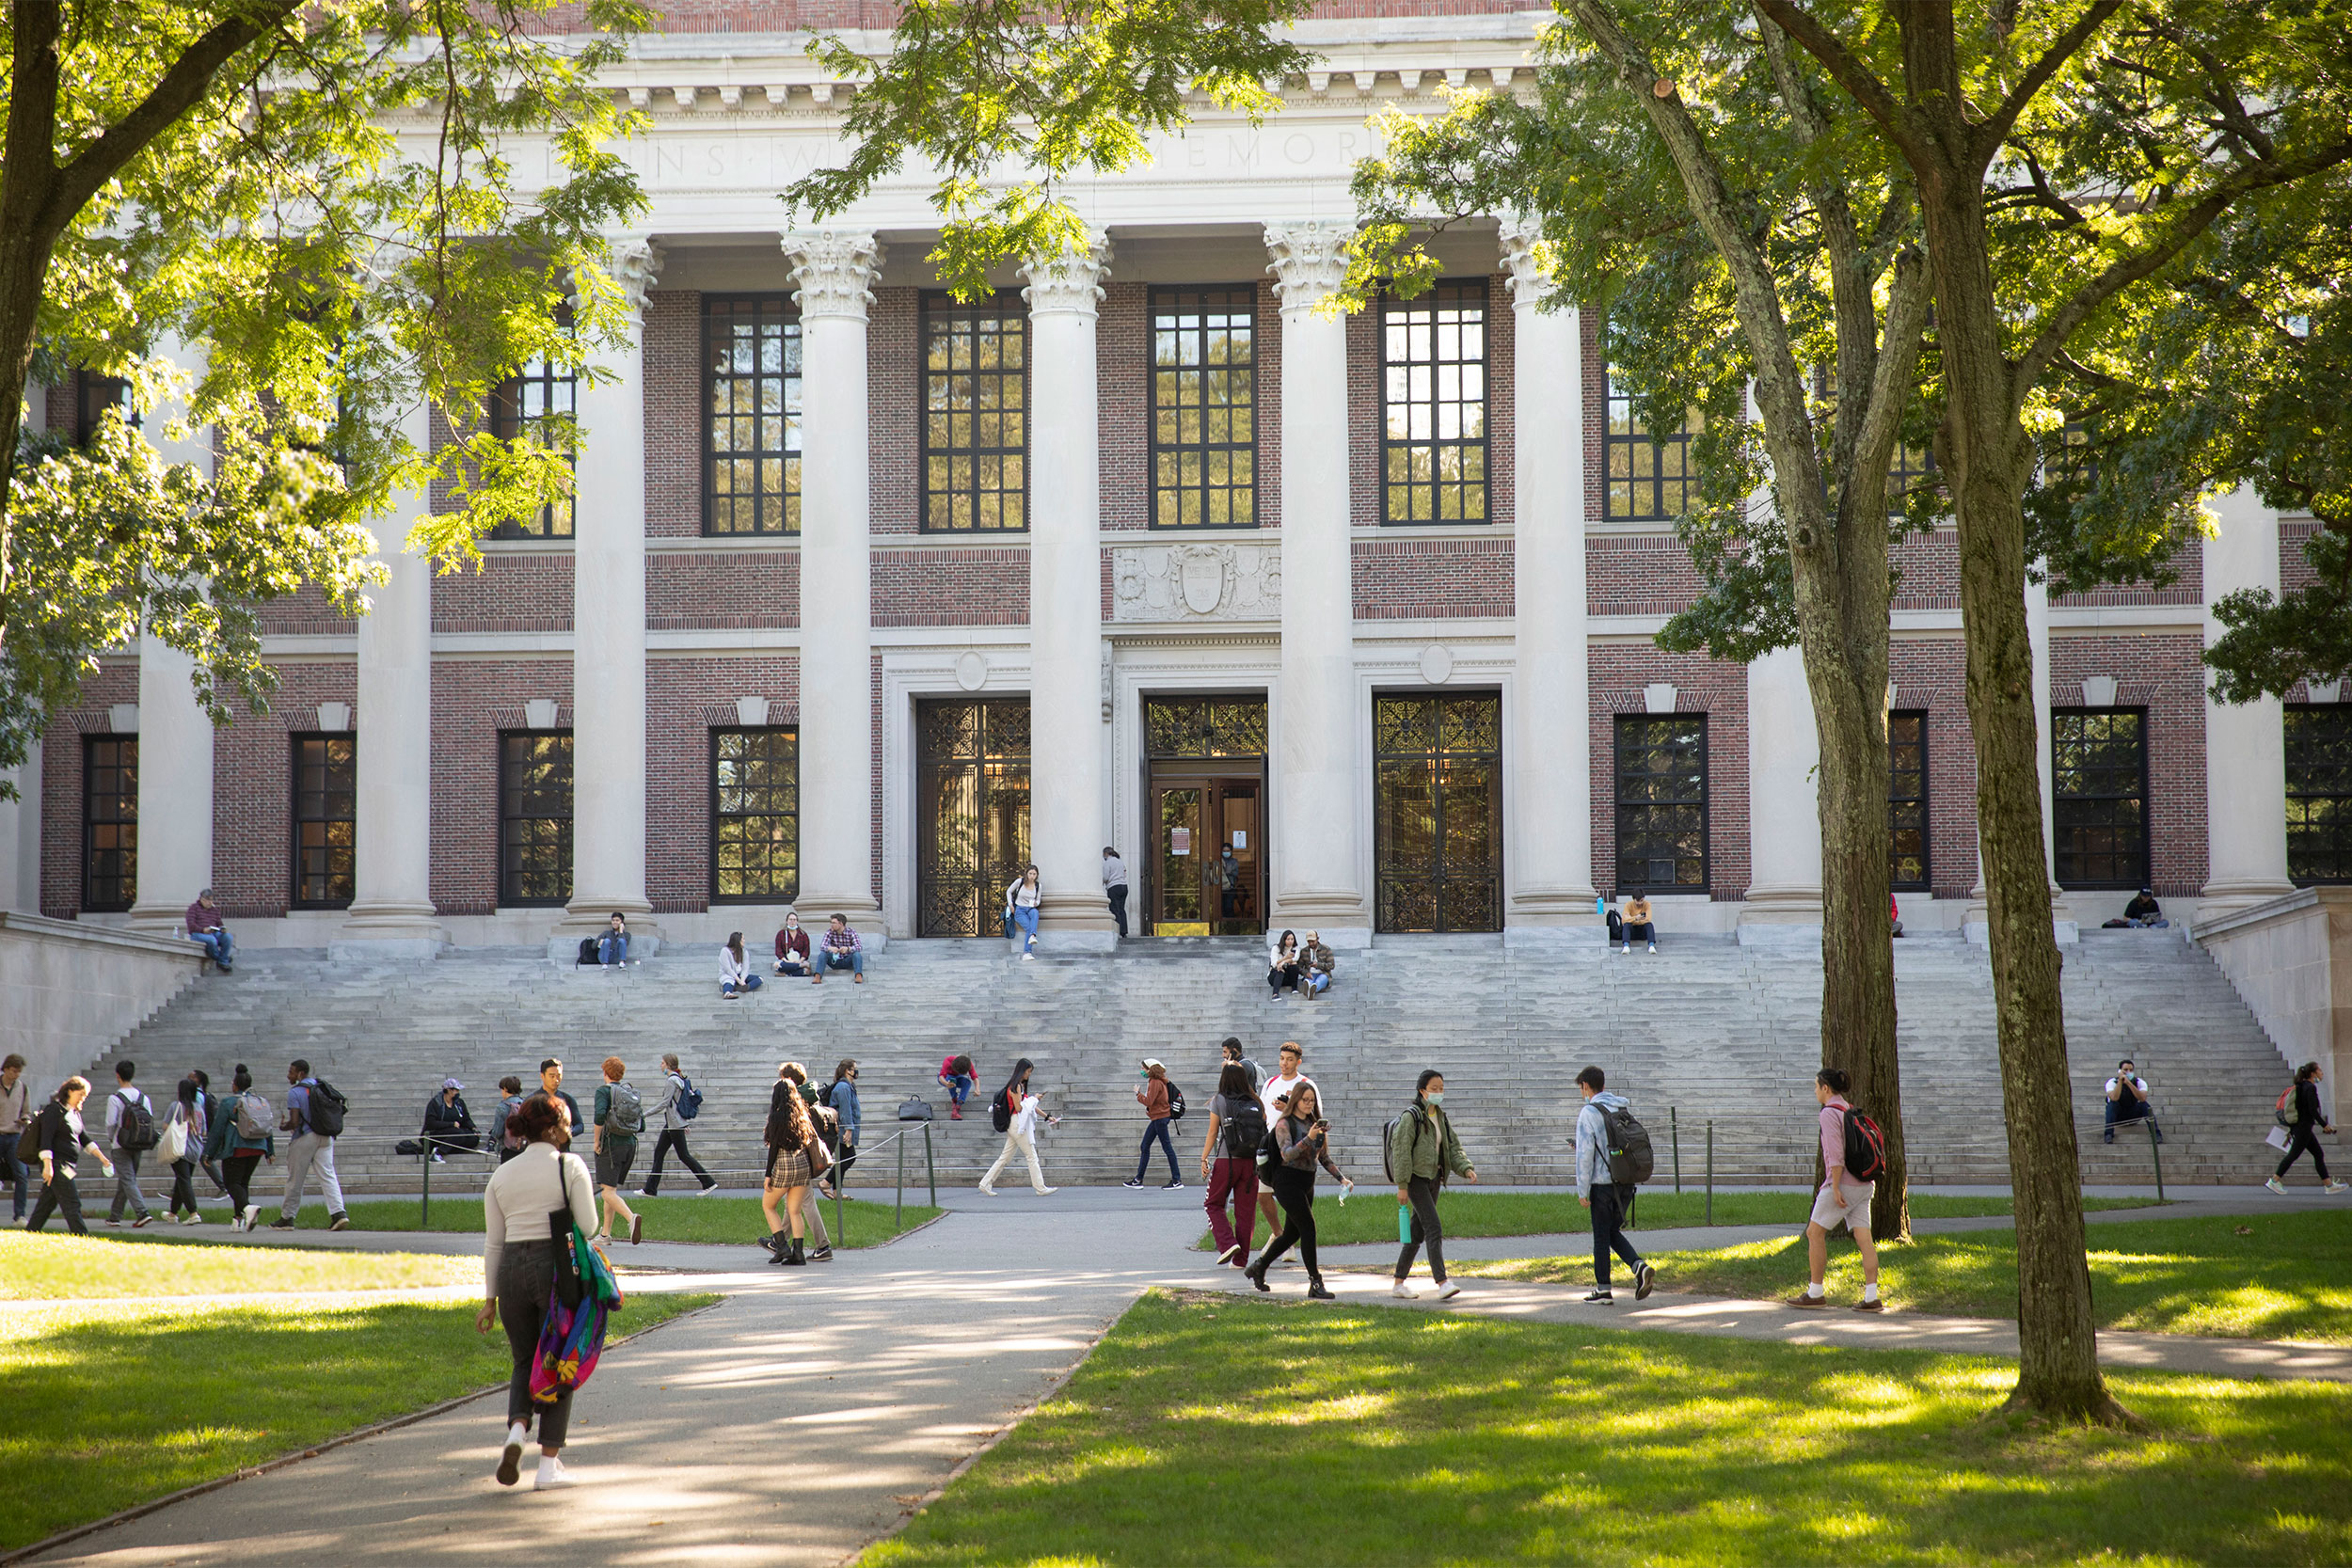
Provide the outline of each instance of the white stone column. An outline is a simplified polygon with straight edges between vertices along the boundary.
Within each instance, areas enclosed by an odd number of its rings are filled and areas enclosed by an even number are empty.
[[[1751,881],[1737,925],[1741,944],[1792,938],[1819,938],[1822,920],[1822,847],[1818,800],[1819,732],[1800,648],[1787,646],[1765,655],[1746,666]]]
[[[143,628],[139,641],[138,844],[135,900],[128,922],[135,929],[168,932],[183,918],[186,908],[212,880],[215,725],[196,702],[192,682],[195,661]],[[146,413],[141,431],[167,464],[193,466],[209,478],[213,470],[209,426],[184,429],[175,437],[167,427],[186,415],[184,402],[172,398]],[[167,339],[157,350],[194,378],[202,375],[207,356],[201,346]]]
[[[626,337],[599,358],[611,378],[596,386],[582,379],[574,397],[580,437],[575,466],[573,745],[573,890],[564,916],[550,936],[550,955],[560,959],[576,952],[580,937],[604,929],[611,912],[623,912],[630,927],[632,957],[657,952],[660,939],[646,894],[644,402],[642,314],[660,260],[651,241],[634,238],[612,245],[612,275],[626,295]]]
[[[387,582],[370,591],[368,612],[358,620],[354,736],[356,752],[353,903],[329,946],[335,958],[435,958],[449,943],[431,897],[432,567],[430,562],[404,543],[410,526],[432,506],[428,491],[405,492],[376,526],[377,558],[390,574]],[[431,440],[430,410],[421,403],[407,416],[404,435],[421,450]]]
[[[1041,880],[1040,946],[1109,951],[1118,941],[1101,883],[1104,732],[1101,720],[1100,445],[1098,433],[1097,308],[1111,251],[1108,242],[1095,237],[1088,253],[1033,260],[1023,267],[1030,310],[1030,456],[1031,844]]]
[[[2208,872],[2200,921],[2240,911],[2294,890],[2288,875],[2284,823],[2284,761],[2282,704],[2267,696],[2244,705],[2223,705],[2212,697],[2209,679],[2205,713],[2208,841]],[[2280,590],[2279,515],[2248,485],[2214,501],[2218,531],[2201,546],[2205,642],[2210,648],[2224,629],[2210,609],[2218,598],[2245,589]]]
[[[870,233],[825,231],[786,234],[780,241],[795,275],[802,325],[803,443],[800,553],[800,909],[810,927],[820,931],[826,915],[840,911],[858,921],[880,911],[873,890],[869,462],[867,315],[883,252]],[[860,933],[871,943],[884,939],[870,928]]]
[[[1373,917],[1361,885],[1357,822],[1371,778],[1358,763],[1359,698],[1354,671],[1347,327],[1345,318],[1317,309],[1343,278],[1353,221],[1318,219],[1267,225],[1265,235],[1281,305],[1281,644],[1273,785],[1274,925],[1316,930],[1334,947],[1369,945]]]
[[[1574,940],[1562,927],[1600,925],[1591,864],[1591,801],[1581,312],[1573,305],[1540,309],[1556,286],[1534,254],[1540,225],[1516,220],[1503,225],[1502,239],[1514,301],[1515,677],[1511,732],[1510,902],[1505,913],[1505,945],[1550,944]]]

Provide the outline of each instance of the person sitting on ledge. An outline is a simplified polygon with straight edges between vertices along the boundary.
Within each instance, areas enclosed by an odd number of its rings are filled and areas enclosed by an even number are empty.
[[[233,960],[233,939],[226,928],[215,900],[215,890],[206,887],[185,911],[185,928],[188,938],[201,945],[224,974],[231,973]]]
[[[2137,928],[2169,928],[2169,921],[2162,916],[2160,906],[2150,888],[2143,887],[2135,898],[2128,903],[2124,911],[2124,919],[2129,927]]]
[[[1655,927],[1650,902],[1642,893],[1625,895],[1621,917],[1623,951],[1629,955],[1635,941],[1645,942],[1649,953],[1657,950]]]
[[[850,927],[846,915],[835,913],[829,918],[829,927],[816,954],[818,962],[812,975],[812,984],[821,984],[827,970],[847,969],[852,971],[855,983],[862,984],[864,980],[865,956],[859,935]]]
[[[615,911],[610,917],[609,929],[598,941],[598,961],[603,967],[612,968],[626,964],[628,958],[629,940],[623,912]]]
[[[445,1163],[446,1150],[472,1151],[479,1146],[480,1134],[462,1096],[463,1084],[453,1077],[446,1078],[438,1093],[429,1099],[424,1112],[422,1132],[430,1158],[436,1163]]]
[[[787,909],[784,924],[774,937],[774,973],[779,975],[805,976],[813,973],[810,938],[801,924],[796,911]]]

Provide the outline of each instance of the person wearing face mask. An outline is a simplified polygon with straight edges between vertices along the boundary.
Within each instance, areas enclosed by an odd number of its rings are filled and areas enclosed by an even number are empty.
[[[794,910],[787,910],[784,925],[774,937],[774,973],[779,975],[806,976],[813,974],[810,939]]]
[[[1407,1281],[1416,1255],[1425,1241],[1438,1299],[1448,1300],[1460,1293],[1460,1287],[1448,1281],[1441,1250],[1442,1235],[1436,1200],[1447,1171],[1474,1183],[1479,1180],[1443,1111],[1444,1079],[1436,1069],[1424,1069],[1419,1076],[1413,1106],[1392,1125],[1388,1158],[1392,1178],[1396,1181],[1401,1222],[1409,1212],[1409,1229],[1404,1234],[1391,1293],[1406,1300],[1418,1295]]]

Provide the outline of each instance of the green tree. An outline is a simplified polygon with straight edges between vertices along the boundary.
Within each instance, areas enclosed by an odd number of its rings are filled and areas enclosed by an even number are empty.
[[[586,0],[580,37],[557,38],[545,22],[558,0],[196,0],[187,4],[13,0],[0,55],[6,129],[0,155],[0,767],[15,766],[101,650],[147,628],[198,659],[197,696],[223,722],[233,696],[258,704],[272,684],[255,636],[254,605],[314,581],[350,610],[369,579],[370,519],[438,477],[459,509],[418,523],[415,541],[449,564],[472,558],[475,536],[568,484],[564,428],[505,443],[474,427],[489,388],[532,357],[580,370],[617,318],[603,234],[643,206],[633,175],[605,144],[627,125],[595,78],[649,15],[636,0]],[[23,436],[24,406],[14,388],[73,367],[126,381],[131,395],[84,449]],[[150,436],[181,441],[199,426],[213,431],[215,474],[161,461]],[[437,452],[407,433],[423,404],[462,432]]]

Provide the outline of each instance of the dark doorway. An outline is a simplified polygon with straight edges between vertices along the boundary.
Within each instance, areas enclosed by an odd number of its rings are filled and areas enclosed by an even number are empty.
[[[1499,694],[1375,698],[1376,927],[1382,932],[1493,931],[1501,928],[1502,847],[1502,767]]]
[[[1267,708],[1263,698],[1150,698],[1144,704],[1145,749],[1148,766],[1144,913],[1144,931],[1157,935],[1256,935],[1266,929],[1265,760]]]
[[[1027,698],[918,702],[915,716],[918,761],[918,934],[924,936],[976,936],[999,931],[1006,888],[1020,876],[1030,856],[1030,707]]]

